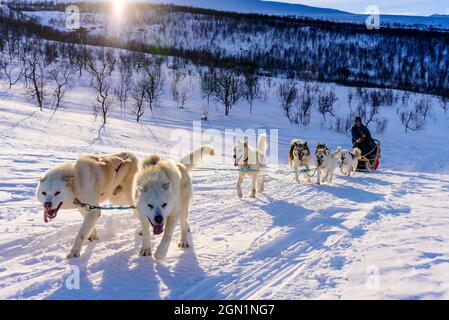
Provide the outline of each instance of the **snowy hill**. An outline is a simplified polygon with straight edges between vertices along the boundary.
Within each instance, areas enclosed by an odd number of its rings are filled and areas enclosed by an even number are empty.
[[[382,171],[349,178],[338,175],[333,184],[319,186],[313,183],[296,183],[285,165],[289,142],[293,138],[304,138],[314,147],[319,140],[332,148],[350,146],[349,138],[320,125],[320,117],[315,114],[309,128],[290,124],[279,108],[274,83],[267,100],[257,102],[252,116],[245,102],[238,103],[229,117],[222,116],[222,106],[211,106],[209,121],[202,123],[203,129],[214,129],[221,133],[226,129],[279,128],[279,155],[283,172],[268,175],[265,192],[252,199],[238,199],[235,191],[236,173],[227,171],[197,171],[192,174],[195,194],[191,212],[193,247],[187,250],[178,249],[174,240],[166,260],[159,262],[138,256],[141,238],[137,233],[139,225],[130,212],[105,212],[98,223],[100,240],[84,245],[80,259],[66,260],[65,256],[81,223],[81,218],[75,210],[62,212],[51,224],[43,224],[41,208],[34,196],[37,177],[56,164],[73,160],[81,154],[102,154],[127,150],[134,152],[142,159],[150,153],[159,153],[174,158],[171,136],[175,129],[192,130],[192,120],[199,120],[204,102],[198,94],[194,94],[184,109],[176,108],[167,91],[152,116],[149,112],[138,125],[130,115],[123,117],[117,109],[105,128],[95,121],[90,111],[94,96],[87,79],[76,80],[78,85],[70,90],[64,108],[54,114],[48,108],[41,112],[25,96],[20,85],[8,91],[2,86],[0,90],[0,254],[0,299],[222,299],[381,298],[449,298],[448,265],[449,261],[448,234],[449,149],[441,141],[448,128],[448,120],[434,98],[430,97],[434,113],[425,131],[405,134],[394,107],[382,109],[382,114],[391,121],[386,133],[375,136],[383,141]],[[80,269],[80,290],[70,290],[65,285],[65,280],[74,266]],[[337,113],[345,112],[347,87],[337,87],[338,102]],[[222,165],[212,161],[203,167]],[[233,146],[224,144],[222,154]],[[249,193],[247,180],[244,188],[246,197]],[[195,92],[198,81],[192,78]]]
[[[292,4],[277,2],[254,0],[229,0],[225,1],[215,0],[147,0],[147,2],[154,3],[161,3],[188,6],[228,11],[246,12],[279,15],[302,15],[307,16],[324,17],[334,15],[352,15],[349,13],[334,9],[320,8],[297,4]]]
[[[140,2],[162,4],[171,4],[183,6],[187,6],[233,12],[254,13],[272,15],[303,17],[319,20],[323,20],[348,23],[365,24],[368,15],[352,13],[329,8],[314,7],[300,4],[296,4],[259,0],[228,0],[224,1],[216,0],[144,0],[135,2]],[[449,20],[446,15],[437,14],[429,16],[386,15],[380,14],[380,20],[381,26],[397,28],[410,28],[424,30],[449,30]],[[103,1],[89,0],[82,0],[78,2],[108,2],[108,0]],[[6,0],[3,2],[14,2],[11,0]],[[42,4],[46,2],[35,2]],[[32,0],[29,4],[35,3]],[[380,11],[382,14],[382,7]]]
[[[368,15],[356,14],[333,9],[313,7],[300,4],[295,4],[257,0],[229,0],[225,1],[215,0],[145,0],[148,2],[182,5],[228,11],[251,13],[257,13],[273,15],[287,15],[303,17],[307,17],[315,19],[364,24]],[[425,29],[430,28],[445,29],[449,29],[449,21],[444,16],[438,15],[434,15],[429,17],[417,16],[385,15],[380,16],[381,25],[396,27],[403,27]]]

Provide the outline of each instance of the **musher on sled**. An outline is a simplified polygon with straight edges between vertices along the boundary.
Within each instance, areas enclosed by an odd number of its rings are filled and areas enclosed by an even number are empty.
[[[369,130],[362,122],[362,117],[355,117],[355,123],[351,130],[353,146],[360,149],[362,152],[362,159],[363,160],[359,161],[358,170],[367,171],[375,170],[379,167],[380,151],[380,141],[373,139]]]

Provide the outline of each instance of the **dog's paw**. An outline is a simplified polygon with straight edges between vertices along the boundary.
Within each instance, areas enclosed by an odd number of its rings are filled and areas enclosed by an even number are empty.
[[[93,241],[95,241],[99,239],[97,230],[94,228],[90,234],[88,238],[88,240],[92,242]]]
[[[190,247],[188,241],[182,241],[182,240],[178,243],[178,247],[181,248],[188,248]]]
[[[67,256],[68,259],[72,259],[78,257],[80,257],[80,251],[78,250],[74,250],[72,249],[70,253]]]
[[[99,238],[97,234],[93,235],[90,235],[88,239],[88,240],[92,242],[93,241],[99,240]]]
[[[151,248],[141,248],[140,252],[140,256],[150,256],[152,255],[152,251]]]
[[[157,250],[154,255],[154,258],[157,260],[161,260],[165,259],[165,258],[167,254],[167,252],[161,250]]]

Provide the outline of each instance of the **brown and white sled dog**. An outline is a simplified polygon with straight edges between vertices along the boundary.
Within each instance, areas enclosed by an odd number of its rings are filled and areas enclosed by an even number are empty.
[[[77,161],[60,165],[47,171],[39,180],[36,193],[38,201],[43,205],[45,222],[56,218],[59,210],[72,209],[78,209],[84,218],[82,225],[75,240],[73,247],[68,255],[68,258],[79,257],[85,239],[94,240],[98,239],[95,225],[101,214],[100,210],[87,210],[75,204],[75,200],[94,206],[98,206],[102,203],[108,201],[115,205],[133,205],[132,190],[134,177],[138,170],[138,159],[130,153],[122,153],[114,155],[101,157],[91,156],[82,156]]]
[[[299,181],[298,168],[305,167],[308,169],[310,168],[310,156],[311,154],[307,142],[297,139],[292,140],[288,158],[288,163],[291,169],[293,169],[295,173],[295,178],[298,183]],[[309,183],[311,179],[310,177],[306,172],[305,177]]]
[[[354,148],[352,152],[351,152],[347,150],[342,150],[340,153],[340,162],[341,160],[340,167],[341,173],[345,175],[350,176],[352,171],[355,174],[357,170],[359,160],[363,159],[362,158],[362,153],[360,149],[358,148]]]
[[[258,139],[257,150],[252,149],[249,145],[247,141],[241,142],[239,139],[233,148],[234,166],[239,168],[239,175],[237,185],[237,191],[239,198],[243,197],[241,185],[246,175],[252,177],[252,186],[251,197],[255,199],[256,191],[256,184],[257,184],[259,192],[264,192],[264,178],[263,171],[266,167],[267,136],[266,134],[261,134]]]
[[[150,226],[150,224],[153,228],[153,235],[159,235],[164,233],[162,239],[158,248],[154,254],[154,258],[158,260],[165,258],[168,250],[175,227],[179,220],[181,223],[181,239],[179,243],[179,247],[185,248],[189,247],[187,236],[189,231],[188,218],[188,213],[193,193],[191,180],[188,172],[201,162],[202,158],[207,155],[213,156],[215,152],[211,146],[205,145],[176,162],[156,155],[152,155],[143,162],[141,170],[136,177],[134,192],[134,197],[142,226],[143,240],[140,255],[145,256],[152,256]]]
[[[317,184],[320,184],[322,182],[332,182],[334,172],[338,165],[338,157],[340,154],[341,150],[339,147],[336,152],[332,153],[325,145],[318,143],[315,153],[315,158],[317,166]],[[325,171],[326,173],[325,177],[320,181],[321,176]]]

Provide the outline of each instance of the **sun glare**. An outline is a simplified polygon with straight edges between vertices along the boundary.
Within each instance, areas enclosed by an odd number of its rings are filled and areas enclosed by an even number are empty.
[[[126,4],[127,0],[112,0],[112,12],[115,20],[122,20],[123,16],[124,16],[124,12],[126,9]]]

